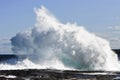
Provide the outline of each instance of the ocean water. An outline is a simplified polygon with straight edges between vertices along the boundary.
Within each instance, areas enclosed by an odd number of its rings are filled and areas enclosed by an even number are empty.
[[[25,58],[23,59],[14,60],[13,58],[10,63],[5,62],[1,62],[0,65],[0,69],[44,69],[48,68],[53,69],[62,69],[67,70],[65,69],[74,70],[120,70],[120,66],[117,55],[111,50],[110,46],[108,41],[104,39],[97,36],[93,33],[88,32],[84,27],[85,26],[80,26],[75,23],[74,24],[67,22],[69,23],[64,24],[62,23],[54,17],[54,15],[49,12],[46,8],[42,6],[41,8],[37,8],[35,9],[36,17],[36,21],[35,26],[30,29],[23,32],[18,33],[13,37],[11,38],[12,50],[16,55],[25,55]],[[12,61],[14,61],[14,64],[11,64]]]

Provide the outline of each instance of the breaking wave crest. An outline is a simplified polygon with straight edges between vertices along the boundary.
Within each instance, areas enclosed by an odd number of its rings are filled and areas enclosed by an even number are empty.
[[[34,27],[30,30],[16,34],[16,36],[11,39],[12,47],[13,52],[17,54],[23,54],[27,56],[27,59],[24,60],[16,63],[16,65],[9,65],[13,69],[17,67],[18,68],[46,68],[65,69],[69,69],[88,70],[119,70],[119,63],[117,57],[117,56],[111,49],[109,45],[109,42],[87,31],[86,30],[83,26],[78,26],[77,24],[73,24],[69,23],[64,24],[57,20],[45,7],[41,7],[40,9],[35,9],[37,19],[36,17],[36,19],[37,21]],[[6,64],[1,64],[0,67],[5,65]],[[7,63],[6,66],[8,66],[8,65]]]

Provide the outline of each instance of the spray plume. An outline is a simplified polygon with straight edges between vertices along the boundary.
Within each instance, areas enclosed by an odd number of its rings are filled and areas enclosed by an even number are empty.
[[[40,9],[35,9],[36,14],[37,18],[36,19],[37,21],[35,25],[31,30],[25,32],[17,33],[16,36],[11,39],[12,47],[13,52],[18,54],[22,54],[26,55],[28,59],[26,65],[29,65],[30,62],[35,65],[38,66],[38,65],[43,66],[50,68],[50,67],[58,69],[64,69],[68,68],[70,69],[89,70],[117,70],[119,69],[119,65],[118,61],[117,56],[114,52],[112,52],[108,42],[105,40],[85,30],[84,27],[80,26],[79,26],[76,24],[72,24],[70,23],[64,24],[57,20],[45,7],[41,7]]]

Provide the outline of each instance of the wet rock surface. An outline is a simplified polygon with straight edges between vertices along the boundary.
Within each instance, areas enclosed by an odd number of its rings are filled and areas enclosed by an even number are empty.
[[[120,49],[113,49],[113,51],[118,55],[119,61],[120,59]]]
[[[67,70],[62,70],[46,69],[27,69],[23,70],[0,70],[0,80],[120,80],[120,72],[108,71],[83,71]]]

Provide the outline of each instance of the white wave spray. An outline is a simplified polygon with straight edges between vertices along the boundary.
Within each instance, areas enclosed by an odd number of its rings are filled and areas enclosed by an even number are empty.
[[[35,25],[32,29],[25,32],[20,33],[16,34],[16,36],[11,39],[12,44],[13,48],[12,49],[14,53],[20,54],[24,54],[27,56],[27,60],[23,60],[23,61],[18,63],[15,65],[8,65],[15,68],[16,66],[19,68],[26,66],[23,68],[31,68],[30,66],[34,66],[32,68],[44,68],[48,67],[46,68],[64,69],[68,68],[70,69],[89,70],[119,70],[119,63],[117,57],[117,56],[111,49],[108,42],[105,40],[85,30],[84,27],[80,26],[79,26],[76,24],[72,24],[70,23],[64,24],[60,22],[50,13],[48,11],[45,7],[41,7],[41,9],[35,9],[35,10],[37,17],[37,21]],[[1,65],[4,66],[6,65]]]

